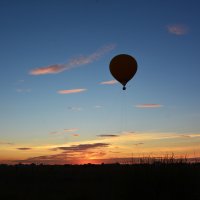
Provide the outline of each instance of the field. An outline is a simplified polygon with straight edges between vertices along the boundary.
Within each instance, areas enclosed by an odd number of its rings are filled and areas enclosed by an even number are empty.
[[[152,200],[176,200],[181,199],[196,200],[200,200],[200,164],[196,163],[195,164],[173,163],[169,164],[157,163],[152,164],[126,165],[115,164],[105,165],[107,164],[97,165],[65,165],[61,166],[49,165],[17,165],[13,166],[5,165],[0,165],[0,199],[5,200],[11,199],[16,200],[42,200],[46,199],[51,200],[102,200],[145,199]]]

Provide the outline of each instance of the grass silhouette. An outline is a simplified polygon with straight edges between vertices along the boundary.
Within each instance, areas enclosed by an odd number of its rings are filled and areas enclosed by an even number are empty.
[[[200,163],[194,163],[176,162],[158,162],[132,165],[110,164],[94,165],[90,164],[84,165],[24,165],[21,164],[12,166],[6,165],[0,165],[0,186],[1,190],[0,199],[5,200],[9,199],[18,200],[42,200],[46,199],[51,200],[80,200],[84,199],[103,200],[145,199],[152,200],[175,200],[180,199],[199,200],[200,198],[199,182],[200,178]]]

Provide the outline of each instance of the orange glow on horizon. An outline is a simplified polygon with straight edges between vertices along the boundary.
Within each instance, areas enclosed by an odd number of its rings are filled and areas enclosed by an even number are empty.
[[[62,144],[30,146],[25,144],[21,145],[2,145],[0,148],[0,162],[3,163],[12,161],[14,163],[29,163],[64,164],[85,164],[89,163],[98,164],[109,162],[119,162],[127,159],[131,157],[137,158],[150,157],[165,157],[168,155],[172,155],[176,158],[185,157],[189,158],[196,157],[200,157],[200,134],[186,134],[182,135],[174,133],[155,133],[157,132],[139,133],[131,131],[129,132],[123,132],[114,137],[108,134],[107,137],[97,137],[96,139],[85,141],[73,141]],[[78,140],[81,137],[77,137]]]

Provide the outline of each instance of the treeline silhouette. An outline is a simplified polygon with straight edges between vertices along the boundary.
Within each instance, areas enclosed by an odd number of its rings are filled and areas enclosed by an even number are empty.
[[[156,162],[152,164],[123,165],[117,164],[108,164],[94,165],[90,164],[84,165],[37,165],[33,164],[29,165],[17,164],[19,165],[0,165],[0,199],[5,200],[46,200],[44,199],[53,200],[130,200],[128,199],[139,200],[143,199],[150,200],[177,200],[181,199],[196,200],[200,200],[200,163],[166,163]]]

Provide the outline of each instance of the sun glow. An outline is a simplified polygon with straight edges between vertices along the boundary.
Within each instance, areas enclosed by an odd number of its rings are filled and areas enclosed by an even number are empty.
[[[57,145],[47,145],[31,146],[25,145],[21,146],[13,145],[7,145],[1,146],[0,155],[2,162],[6,160],[13,160],[13,163],[23,162],[26,163],[37,163],[60,164],[73,164],[98,163],[114,161],[117,159],[125,160],[126,158],[130,158],[130,156],[137,157],[164,157],[173,153],[175,157],[185,157],[183,156],[191,157],[200,156],[200,145],[196,146],[197,143],[200,144],[200,134],[182,134],[172,133],[150,132],[138,132],[128,131],[119,133],[117,137],[113,137],[113,134],[107,134],[106,137],[101,137],[97,136],[96,139],[84,141],[75,141]]]

